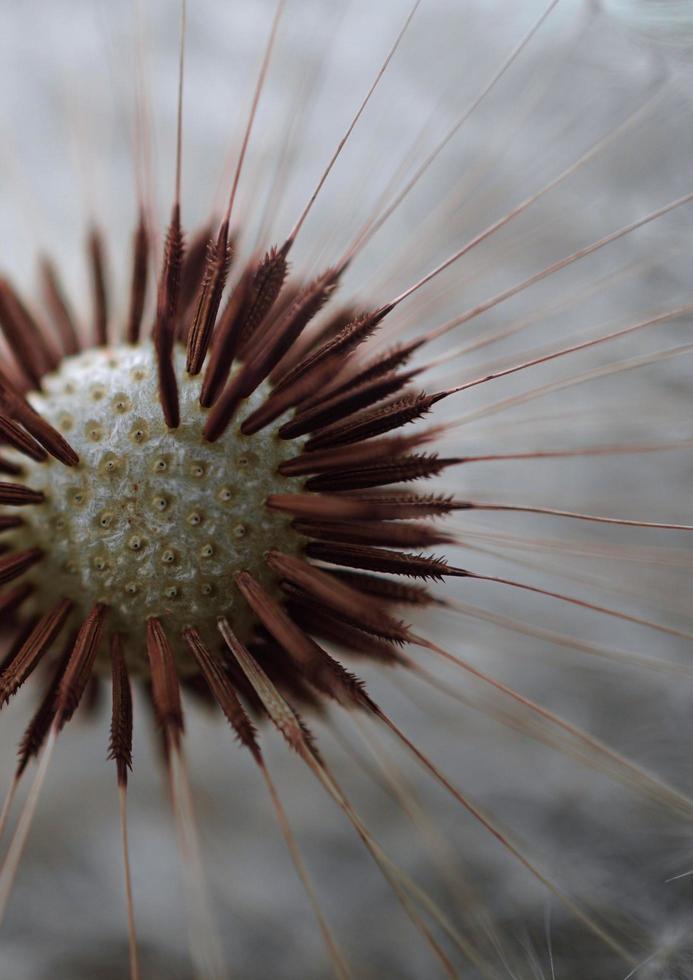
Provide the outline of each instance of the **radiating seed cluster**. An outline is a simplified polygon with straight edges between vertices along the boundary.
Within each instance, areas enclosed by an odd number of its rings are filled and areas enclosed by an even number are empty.
[[[282,419],[250,438],[239,434],[240,419],[213,445],[201,439],[206,412],[198,403],[200,380],[186,375],[184,350],[175,353],[181,412],[180,428],[168,431],[163,420],[157,390],[156,362],[151,344],[95,349],[64,360],[57,372],[44,378],[44,392],[30,395],[31,405],[60,430],[81,457],[78,467],[22,460],[28,485],[45,493],[44,504],[24,510],[25,526],[14,534],[18,548],[38,546],[46,552],[39,572],[29,578],[35,585],[41,610],[65,595],[73,600],[81,617],[99,600],[110,605],[109,627],[122,633],[130,667],[145,667],[144,636],[147,616],[164,617],[183,672],[189,661],[178,638],[183,627],[195,623],[204,633],[215,628],[217,615],[232,616],[236,631],[247,637],[253,620],[233,583],[233,573],[246,569],[267,586],[272,584],[262,555],[271,547],[295,552],[301,541],[285,517],[262,506],[267,494],[294,490],[298,481],[278,476],[276,467],[296,450],[275,436]],[[250,412],[268,396],[265,384],[247,401]]]

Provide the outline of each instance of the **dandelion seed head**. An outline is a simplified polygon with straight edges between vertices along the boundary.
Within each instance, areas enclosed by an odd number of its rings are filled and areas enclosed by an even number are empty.
[[[44,392],[30,395],[32,406],[68,436],[81,461],[73,468],[22,459],[25,483],[44,492],[45,502],[28,514],[14,541],[19,549],[40,547],[46,557],[34,578],[37,608],[44,610],[64,595],[75,603],[75,613],[84,617],[96,601],[109,601],[113,625],[122,634],[129,668],[141,673],[147,669],[144,641],[146,618],[165,615],[175,637],[193,621],[201,631],[215,630],[220,608],[233,615],[237,629],[247,638],[252,627],[252,615],[237,593],[232,576],[245,568],[271,590],[274,582],[262,555],[272,547],[295,553],[301,540],[286,516],[262,506],[268,494],[291,492],[299,481],[278,474],[278,467],[293,451],[275,435],[281,419],[249,438],[232,425],[215,444],[203,441],[202,430],[207,412],[199,406],[200,379],[185,375],[185,352],[181,347],[176,356],[183,422],[175,431],[166,428],[158,399],[155,358],[150,343],[139,345],[94,349],[63,360],[58,370],[44,379]],[[184,673],[196,670],[180,644],[178,668]],[[262,385],[249,400],[249,406],[261,404],[268,392]]]

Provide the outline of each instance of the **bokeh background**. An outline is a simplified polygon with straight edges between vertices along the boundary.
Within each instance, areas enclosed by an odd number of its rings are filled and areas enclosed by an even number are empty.
[[[629,119],[589,165],[403,306],[396,322],[403,335],[442,322],[559,258],[691,190],[691,12],[689,3],[563,2],[350,271],[342,294],[364,304],[390,298]],[[95,0],[7,1],[0,6],[0,260],[4,271],[32,290],[37,256],[46,249],[59,260],[76,306],[88,322],[85,227],[94,220],[107,232],[117,320],[125,309],[129,235],[135,219],[133,106],[138,72],[142,68],[148,170],[160,220],[169,205],[173,176],[178,9],[170,0],[115,5]],[[561,886],[604,919],[644,964],[635,977],[683,978],[692,976],[693,878],[665,880],[693,868],[690,817],[671,813],[604,774],[594,757],[500,696],[429,658],[424,663],[459,699],[405,676],[365,672],[373,693],[403,728],[460,786],[514,832]],[[389,740],[336,712],[313,722],[322,748],[367,823],[395,860],[428,889],[488,958],[492,977],[621,980],[632,968],[611,955]],[[604,740],[686,793],[692,786],[690,642],[481,583],[452,584],[438,590],[480,609],[595,645],[591,653],[442,609],[420,616],[420,630]],[[109,690],[61,736],[2,933],[0,976],[21,980],[88,980],[126,977],[127,952],[115,776],[106,756]],[[303,276],[338,255],[395,180],[402,180],[471,103],[545,5],[504,0],[426,0],[304,229],[295,251],[295,274]],[[249,153],[238,206],[242,254],[285,236],[407,13],[405,0],[289,0]],[[691,321],[685,319],[473,391],[447,403],[440,417],[469,418],[446,437],[441,452],[470,454],[691,439],[690,353],[668,353],[691,342]],[[330,975],[318,934],[256,771],[220,720],[189,703],[187,748],[213,902],[233,977],[315,980]],[[424,379],[432,386],[457,383],[565,343],[690,302],[691,213],[684,208],[545,281],[435,346],[442,363]],[[462,546],[450,550],[452,562],[557,588],[689,631],[692,551],[684,533],[598,526],[490,512],[451,520]],[[346,821],[274,734],[266,731],[262,741],[326,911],[358,977],[420,980],[438,975],[436,965]],[[227,185],[274,5],[264,0],[189,0],[184,137],[184,222],[192,230],[204,221]],[[690,522],[691,450],[647,455],[461,467],[443,482],[458,495],[537,504],[646,520]],[[134,889],[145,978],[190,978],[180,869],[157,749],[144,711],[136,716],[135,768],[129,797]],[[9,784],[15,750],[36,693],[27,689],[3,711],[0,778]],[[501,344],[453,357],[456,347],[526,320],[526,326]],[[491,413],[494,403],[555,382],[556,392]],[[643,363],[573,386],[568,379],[638,357]],[[407,813],[387,780],[407,788]],[[461,963],[460,976],[477,977],[476,969]]]

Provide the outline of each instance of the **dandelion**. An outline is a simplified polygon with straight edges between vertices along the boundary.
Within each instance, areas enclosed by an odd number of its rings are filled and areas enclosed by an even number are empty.
[[[185,735],[200,700],[227,724],[257,774],[305,894],[325,955],[318,975],[363,976],[355,941],[339,934],[303,853],[269,735],[275,730],[363,847],[410,936],[384,966],[386,976],[613,976],[685,968],[685,939],[655,914],[609,898],[596,872],[581,874],[574,837],[582,815],[592,831],[605,810],[614,814],[610,835],[636,800],[650,834],[666,820],[686,829],[693,807],[684,787],[618,738],[603,738],[600,714],[623,700],[605,701],[606,684],[641,693],[690,679],[690,666],[675,650],[692,639],[684,596],[666,595],[665,574],[680,583],[691,564],[683,541],[693,527],[675,492],[683,480],[675,462],[652,511],[639,512],[630,488],[691,451],[690,430],[677,416],[657,427],[662,365],[684,363],[693,302],[676,281],[677,248],[653,264],[653,247],[611,265],[613,250],[665,227],[674,239],[693,198],[680,174],[659,182],[651,205],[631,202],[617,221],[605,200],[598,168],[614,156],[626,173],[641,126],[659,127],[666,98],[682,113],[678,78],[648,60],[645,90],[617,117],[588,104],[596,122],[578,145],[568,125],[560,151],[517,196],[492,185],[478,159],[415,220],[413,203],[451,150],[484,114],[510,105],[512,118],[492,126],[491,157],[502,157],[537,104],[558,112],[566,93],[551,91],[576,38],[598,39],[602,16],[592,8],[567,26],[557,0],[536,8],[436,134],[430,118],[411,145],[359,191],[369,208],[353,214],[343,187],[344,223],[306,256],[310,228],[423,16],[419,1],[403,12],[371,71],[324,160],[311,162],[309,184],[291,221],[273,237],[286,198],[289,162],[306,120],[286,118],[266,188],[250,162],[283,32],[301,5],[279,0],[272,12],[228,173],[198,232],[186,225],[187,8],[181,5],[173,178],[167,224],[159,229],[148,152],[148,103],[141,50],[135,70],[137,207],[127,286],[120,295],[110,282],[109,259],[116,245],[97,220],[90,221],[86,253],[91,309],[85,326],[56,257],[40,259],[42,305],[7,277],[0,280],[0,322],[6,350],[0,373],[1,507],[0,604],[9,636],[0,678],[0,704],[21,702],[23,733],[0,819],[5,848],[0,869],[0,916],[5,916],[31,846],[31,830],[76,713],[103,686],[110,690],[110,756],[117,782],[130,977],[144,976],[135,826],[128,820],[134,729],[147,709],[155,720],[184,875],[190,952],[195,977],[222,978],[235,954],[219,936],[217,887],[206,882],[204,818],[198,821],[194,739]],[[393,857],[388,836],[374,830],[343,777],[356,767],[385,789],[403,814],[439,871],[430,882]],[[551,665],[530,685],[496,653],[502,635],[599,667],[600,681],[581,688],[594,725],[575,720]],[[409,728],[382,677],[411,699],[428,698],[453,750],[443,759]],[[574,211],[568,248],[537,243],[527,265],[528,222],[561,193]],[[610,396],[633,374],[648,375],[653,419],[637,425],[637,404],[581,399],[580,391],[606,384]],[[440,791],[435,810],[466,826],[461,864],[478,845],[484,856],[463,872],[452,834],[438,830],[418,786]],[[571,37],[538,76],[521,70],[552,22]],[[529,822],[512,788],[513,755],[529,761],[536,790]],[[603,295],[624,281],[653,283],[609,320]],[[623,485],[595,503],[596,466],[621,463]],[[565,834],[555,813],[547,758],[559,758],[560,801],[571,813]],[[601,220],[583,228],[583,174],[591,173]],[[502,203],[469,232],[462,221],[484,195]],[[408,214],[407,241],[378,244]],[[504,791],[477,792],[497,763]],[[428,781],[412,788],[404,759],[415,763]],[[568,209],[544,214],[549,231],[568,220]],[[459,745],[459,717],[470,727],[472,752]],[[552,917],[537,941],[536,902]],[[528,419],[522,409],[545,400],[555,407]],[[506,354],[487,361],[486,347],[503,342]],[[566,288],[564,276],[583,268],[586,278]],[[644,688],[629,688],[631,670],[647,677]],[[500,731],[505,759],[490,759]],[[630,564],[645,573],[631,582],[622,569]],[[333,761],[335,740],[351,765]],[[287,975],[307,975],[298,957]],[[453,237],[441,247],[439,225]]]

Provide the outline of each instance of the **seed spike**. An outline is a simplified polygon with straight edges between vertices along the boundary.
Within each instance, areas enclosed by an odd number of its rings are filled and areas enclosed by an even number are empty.
[[[94,662],[98,651],[108,606],[102,603],[96,603],[80,628],[71,652],[69,660],[59,684],[56,700],[54,730],[57,734],[72,717],[78,706],[91,675]]]
[[[133,236],[131,281],[129,310],[125,334],[125,341],[129,344],[137,344],[139,340],[146,299],[149,273],[150,247],[149,229],[145,209],[141,206],[139,214],[138,224]]]
[[[197,308],[187,340],[187,370],[190,375],[195,375],[200,372],[210,343],[227,278],[231,260],[231,249],[228,237],[229,226],[226,218],[220,227],[216,241],[209,242],[203,277],[199,290]]]
[[[417,523],[404,523],[400,521],[382,521],[374,515],[369,515],[369,519],[361,521],[356,520],[344,521],[295,521],[291,524],[295,530],[307,537],[323,541],[379,545],[398,548],[403,547],[428,548],[438,544],[456,544],[456,538],[439,530],[436,526]],[[405,516],[395,512],[391,516],[396,519]]]
[[[440,600],[424,586],[354,571],[338,569],[333,569],[329,572],[332,576],[369,596],[378,598],[388,603],[398,605],[410,605],[423,607],[443,604]]]
[[[180,204],[174,203],[167,233],[164,254],[157,295],[157,310],[153,333],[153,338],[157,359],[159,383],[159,394],[166,425],[172,429],[178,428],[180,421],[178,389],[173,362],[173,348],[175,339],[179,302],[181,272],[184,254],[184,241],[180,218]]]
[[[189,649],[214,696],[216,702],[223,712],[241,744],[245,746],[259,765],[263,761],[255,727],[248,716],[234,688],[222,658],[217,652],[209,649],[203,642],[198,631],[192,627],[186,629],[183,634]]]
[[[0,415],[0,438],[9,445],[24,455],[39,462],[45,461],[47,457],[46,451],[18,425],[6,416]]]
[[[21,777],[32,758],[37,757],[46,740],[54,720],[57,706],[57,696],[60,684],[71,655],[76,636],[71,633],[64,646],[56,667],[42,699],[23,735],[18,750],[18,762],[16,772],[17,780]]]
[[[203,433],[205,439],[214,442],[225,431],[241,401],[249,396],[269,374],[312,318],[318,313],[336,287],[340,273],[336,268],[329,268],[300,292],[297,298],[270,328],[256,350],[233,377],[211,409]]]
[[[16,655],[0,675],[0,705],[6,704],[12,696],[30,675],[56,638],[63,626],[72,608],[72,601],[63,598],[53,609],[42,617]]]
[[[290,583],[284,582],[282,587],[287,597],[287,609],[292,619],[306,632],[320,640],[325,641],[347,651],[350,656],[362,657],[389,667],[402,665],[406,662],[402,655],[397,642],[383,637],[380,630],[369,626],[361,620],[353,619],[333,609],[326,608],[309,595]]]
[[[37,548],[32,548],[20,552],[12,553],[6,556],[0,558],[0,586],[17,578],[43,558],[43,552]]]
[[[95,346],[105,346],[108,342],[108,292],[106,282],[104,244],[102,233],[98,227],[94,226],[89,231],[87,246],[91,279],[93,308],[92,313],[94,329]]]
[[[267,558],[267,565],[284,579],[296,586],[322,604],[343,614],[361,628],[375,632],[379,636],[399,642],[407,642],[409,634],[409,628],[388,614],[380,602],[369,598],[325,572],[298,558],[274,550],[270,552]]]
[[[361,705],[369,701],[364,685],[358,678],[348,672],[295,624],[281,607],[248,572],[241,572],[234,576],[237,587],[263,625],[296,664],[301,674],[318,690],[348,706]]]
[[[62,463],[71,467],[78,463],[79,458],[73,449],[59,433],[31,407],[27,400],[17,392],[4,373],[0,372],[0,412],[22,425],[41,446]]]
[[[435,454],[415,453],[371,463],[367,465],[335,470],[310,477],[305,484],[305,489],[322,493],[367,489],[434,477],[450,467],[466,461],[460,457],[442,458]]]
[[[305,450],[321,449],[350,444],[388,433],[403,426],[419,420],[427,415],[435,404],[447,395],[447,392],[431,394],[421,391],[419,392],[406,392],[394,400],[362,411],[317,430],[305,444]]]
[[[81,347],[79,335],[74,316],[69,306],[61,285],[57,269],[50,258],[43,256],[40,261],[40,272],[45,302],[58,333],[64,354],[70,356],[78,352]]]
[[[357,444],[320,451],[316,450],[301,454],[281,463],[278,469],[279,473],[286,476],[297,476],[343,469],[347,466],[356,466],[386,458],[400,458],[407,451],[432,440],[433,434],[429,430],[414,434],[389,436],[379,439],[373,439]]]
[[[0,480],[0,504],[11,506],[24,506],[42,503],[45,498],[43,493],[32,489],[21,484],[2,482]]]
[[[22,303],[10,283],[5,278],[0,278],[0,326],[18,367],[31,388],[40,389],[42,375],[54,365],[55,360],[50,354],[40,329]]]
[[[174,746],[178,746],[184,729],[183,713],[180,696],[180,689],[172,652],[161,622],[158,618],[153,617],[147,620],[147,650],[151,674],[152,694],[155,711],[169,749]]]
[[[129,677],[123,654],[121,635],[113,632],[110,642],[110,651],[112,671],[112,717],[108,757],[116,762],[118,783],[122,787],[126,787],[128,770],[132,770],[132,736],[133,720],[132,697]]]
[[[345,390],[326,398],[313,407],[297,411],[295,415],[278,430],[281,439],[291,439],[339,422],[351,417],[355,414],[399,393],[419,372],[415,370],[403,374],[389,373],[375,379],[357,380]],[[250,434],[245,422],[241,430],[246,434]]]
[[[274,388],[275,393],[281,392],[301,378],[313,376],[314,372],[326,362],[340,364],[373,335],[382,321],[392,309],[391,305],[386,305],[369,312],[359,314],[342,327],[336,335],[328,339],[314,351],[310,352],[296,365],[278,379]]]

